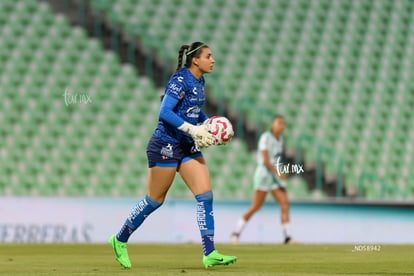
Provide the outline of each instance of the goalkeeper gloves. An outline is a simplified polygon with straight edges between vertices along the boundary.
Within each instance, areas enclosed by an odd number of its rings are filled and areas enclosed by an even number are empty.
[[[214,136],[210,133],[208,125],[204,124],[200,125],[193,125],[189,123],[185,122],[180,126],[179,125],[178,129],[187,133],[190,135],[198,147],[202,148],[204,147],[208,147],[215,144],[215,140]]]

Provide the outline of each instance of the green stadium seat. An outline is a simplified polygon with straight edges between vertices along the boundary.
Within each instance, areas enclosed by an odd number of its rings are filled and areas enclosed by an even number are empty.
[[[201,1],[127,1],[117,2],[92,0],[91,7],[96,14],[105,14],[107,22],[120,28],[141,43],[144,48],[158,53],[162,60],[175,63],[178,45],[200,39],[212,45],[217,62],[214,77],[208,80],[210,94],[217,101],[226,102],[234,115],[245,111],[248,126],[267,125],[272,113],[281,112],[288,118],[288,128],[285,134],[288,147],[295,148],[301,134],[312,136],[315,143],[304,146],[306,162],[315,162],[318,144],[335,151],[334,160],[324,157],[326,173],[334,175],[337,161],[343,160],[345,184],[351,187],[358,186],[360,175],[365,170],[375,174],[388,161],[392,164],[384,173],[385,188],[375,181],[366,187],[368,199],[413,199],[414,193],[406,185],[394,183],[408,183],[411,176],[398,170],[398,165],[412,154],[407,148],[414,117],[411,111],[414,102],[411,91],[414,84],[409,74],[412,70],[412,52],[408,46],[412,40],[411,24],[412,10],[409,1],[252,1],[242,2],[215,0],[213,5],[202,5]],[[131,171],[124,176],[115,174],[100,184],[101,174],[92,179],[90,171],[84,172],[94,184],[90,187],[74,176],[66,177],[63,184],[58,175],[45,171],[44,166],[53,160],[61,173],[67,175],[63,165],[79,158],[74,153],[86,148],[84,159],[91,166],[104,162],[99,157],[110,141],[117,140],[104,165],[119,168],[122,163],[122,153],[145,151],[145,142],[133,142],[136,135],[149,137],[155,125],[160,93],[150,81],[138,76],[132,67],[122,65],[116,55],[105,52],[98,41],[87,38],[85,30],[72,26],[64,15],[54,15],[50,6],[44,2],[4,0],[0,4],[0,61],[5,65],[0,68],[1,88],[0,145],[7,150],[8,165],[0,168],[12,180],[10,186],[0,183],[0,191],[13,194],[68,195],[126,195],[143,191],[133,184],[136,177],[145,177],[146,170]],[[206,155],[211,161],[212,182],[220,186],[220,196],[244,198],[250,196],[236,187],[238,183],[250,184],[240,167],[252,171],[255,165],[248,151],[235,140],[235,144],[216,152],[207,150]],[[26,166],[28,175],[42,175],[42,185],[15,176],[16,164],[23,163],[21,154],[27,154],[34,140],[40,150],[31,152],[33,160],[39,160],[42,166]],[[62,96],[67,87],[92,95],[92,104],[66,106]],[[294,180],[296,198],[324,199],[326,195],[307,191],[303,180]],[[49,159],[45,149],[55,149],[63,159]],[[134,164],[145,164],[146,157],[128,157]],[[386,149],[387,161],[381,156],[387,143],[394,145]],[[223,177],[235,178],[234,183],[224,183]],[[195,12],[202,14],[199,18],[185,16]],[[230,158],[234,163],[232,167],[222,161]],[[184,186],[178,186],[176,194],[180,196]],[[259,106],[261,110],[252,110],[251,104]],[[28,95],[29,90],[31,102],[24,101]],[[71,141],[62,137],[72,135]],[[116,189],[108,183],[116,182]]]

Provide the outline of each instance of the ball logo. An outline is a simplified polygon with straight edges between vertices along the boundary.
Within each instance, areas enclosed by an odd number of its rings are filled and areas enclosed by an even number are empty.
[[[214,116],[209,119],[208,124],[210,128],[210,132],[215,136],[216,140],[216,144],[225,144],[231,140],[234,135],[234,133],[233,128],[231,123],[226,117],[220,116]]]

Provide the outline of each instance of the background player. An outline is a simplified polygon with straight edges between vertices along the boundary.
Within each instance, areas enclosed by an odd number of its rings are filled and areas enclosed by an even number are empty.
[[[280,172],[277,167],[278,159],[280,164],[283,151],[283,139],[282,134],[285,128],[285,118],[281,115],[275,115],[272,121],[271,131],[266,131],[260,136],[258,144],[257,166],[254,175],[254,188],[255,190],[252,203],[249,208],[238,221],[236,227],[231,236],[232,243],[237,244],[239,241],[239,237],[245,226],[254,213],[260,209],[265,199],[268,192],[271,192],[276,202],[280,205],[281,211],[281,220],[285,244],[291,242],[291,238],[289,226],[289,203],[284,179],[286,179],[286,175],[281,173]]]
[[[207,147],[214,144],[214,138],[204,123],[208,118],[201,108],[205,100],[204,85],[205,81],[203,74],[212,72],[215,61],[210,49],[205,43],[195,42],[190,46],[184,44],[179,50],[177,71],[171,77],[167,85],[162,101],[159,114],[159,121],[156,129],[147,146],[148,170],[148,194],[137,203],[130,213],[120,231],[111,237],[109,241],[113,248],[117,259],[123,267],[130,268],[131,264],[127,250],[127,242],[132,233],[142,224],[146,217],[162,205],[177,172],[179,173],[188,187],[194,195],[197,202],[197,220],[202,240],[203,254],[203,263],[206,268],[217,265],[227,265],[236,261],[237,257],[222,255],[215,249],[214,241],[213,193],[211,189],[209,172],[199,147]],[[184,52],[186,57],[185,67],[181,69]]]

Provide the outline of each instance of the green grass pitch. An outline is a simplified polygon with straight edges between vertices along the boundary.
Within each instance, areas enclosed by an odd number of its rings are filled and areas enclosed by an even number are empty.
[[[107,275],[221,275],[225,276],[236,275],[363,275],[414,275],[414,245],[378,245],[375,251],[356,250],[355,245],[261,245],[245,244],[236,246],[224,244],[215,245],[220,252],[238,256],[238,260],[234,265],[205,269],[202,265],[201,245],[195,244],[130,244],[128,248],[133,267],[129,270],[122,269],[116,261],[109,245],[99,244],[1,244],[0,249],[0,275]]]

